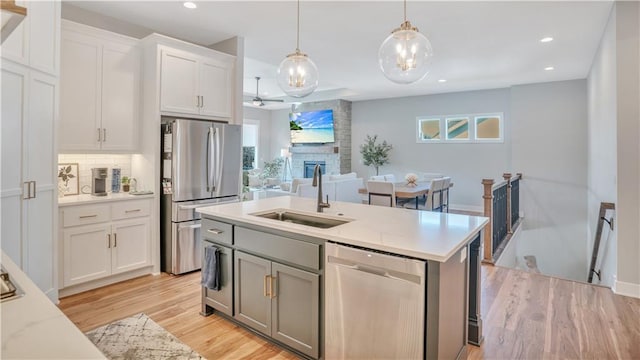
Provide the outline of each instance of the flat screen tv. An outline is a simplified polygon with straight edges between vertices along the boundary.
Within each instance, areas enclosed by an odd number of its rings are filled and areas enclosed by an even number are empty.
[[[306,143],[332,143],[335,141],[334,134],[334,129],[333,112],[330,108],[329,110],[312,111],[296,113],[290,113],[290,123],[291,143],[295,144]]]

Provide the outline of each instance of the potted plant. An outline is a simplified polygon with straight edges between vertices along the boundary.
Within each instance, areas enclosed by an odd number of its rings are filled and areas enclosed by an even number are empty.
[[[379,167],[385,164],[389,163],[389,153],[392,148],[392,145],[387,143],[385,139],[382,143],[377,144],[377,135],[371,136],[367,135],[366,138],[365,143],[360,145],[360,151],[362,155],[364,165],[374,167],[377,175],[379,175]]]
[[[130,178],[126,176],[123,176],[121,182],[122,182],[122,186],[123,192],[129,192],[130,188]]]

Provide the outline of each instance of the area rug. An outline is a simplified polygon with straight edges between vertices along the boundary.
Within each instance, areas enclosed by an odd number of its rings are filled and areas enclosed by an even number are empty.
[[[129,359],[205,359],[196,352],[175,337],[144,314],[140,313],[131,317],[116,321],[85,333],[87,337],[101,350],[106,357],[112,360]]]

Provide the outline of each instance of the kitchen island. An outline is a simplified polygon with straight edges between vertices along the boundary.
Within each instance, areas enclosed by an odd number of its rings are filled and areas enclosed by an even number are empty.
[[[424,296],[422,300],[423,315],[420,358],[466,358],[467,334],[479,335],[481,326],[476,301],[478,254],[483,228],[488,218],[337,202],[320,214],[316,213],[316,200],[296,197],[277,197],[253,201],[201,208],[203,219],[201,235],[204,247],[213,246],[220,252],[220,278],[222,287],[219,291],[203,288],[203,315],[215,310],[308,358],[333,358],[331,332],[325,325],[337,321],[324,310],[333,298],[344,294],[328,290],[333,280],[327,270],[326,245],[334,244],[372,252],[367,256],[396,256],[413,261],[424,261],[425,279],[419,282]],[[402,345],[396,345],[395,357],[403,356]],[[365,322],[378,326],[375,313]],[[348,346],[365,348],[374,344],[356,344],[352,342]],[[348,357],[349,351],[342,349],[342,357]],[[278,215],[284,222],[273,217]]]

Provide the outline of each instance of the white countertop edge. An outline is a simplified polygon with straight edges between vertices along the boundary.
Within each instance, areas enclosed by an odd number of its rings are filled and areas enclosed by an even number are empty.
[[[216,220],[237,222],[243,224],[258,226],[275,230],[299,234],[319,238],[338,243],[357,246],[411,257],[426,260],[430,260],[440,262],[445,262],[451,258],[455,253],[474,239],[477,234],[483,230],[485,225],[489,222],[489,218],[477,217],[474,218],[483,218],[477,226],[469,230],[464,238],[459,240],[455,246],[450,247],[446,253],[441,253],[417,251],[410,249],[365,241],[352,238],[347,238],[330,233],[335,228],[325,229],[311,227],[303,225],[289,223],[285,224],[273,220],[261,218],[253,215],[244,214],[238,215],[231,212],[222,213],[209,211],[217,206],[199,208],[195,210]],[[328,217],[336,218],[336,216],[327,213]],[[465,216],[467,215],[451,214],[457,216]],[[264,201],[270,199],[262,199],[256,201]],[[267,209],[256,211],[261,213]],[[405,211],[417,211],[408,209]],[[350,218],[346,214],[344,218]]]
[[[142,199],[154,198],[156,194],[136,195],[132,195],[128,193],[109,193],[105,196],[94,196],[90,194],[85,194],[65,196],[58,199],[58,207],[63,207],[68,206],[90,204],[110,202],[119,201],[129,201],[133,200]]]

